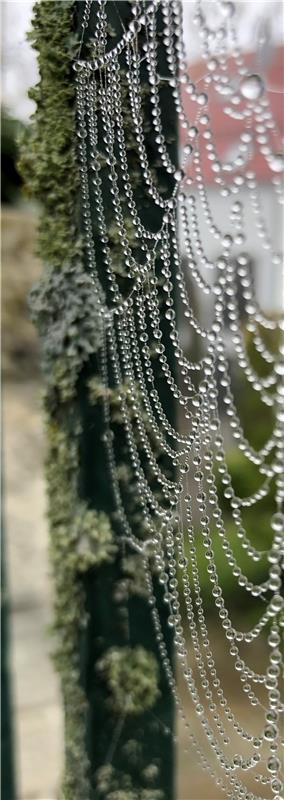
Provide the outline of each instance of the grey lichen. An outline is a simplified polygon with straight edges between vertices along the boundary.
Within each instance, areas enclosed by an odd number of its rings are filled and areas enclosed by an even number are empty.
[[[129,715],[137,715],[145,712],[154,706],[159,694],[159,665],[154,655],[142,647],[122,647],[109,649],[104,656],[98,663],[97,668],[105,680],[109,691],[109,703],[117,714],[125,713]]]
[[[78,260],[75,264],[64,264],[60,270],[46,268],[42,278],[33,288],[30,294],[30,305],[32,318],[38,329],[41,342],[42,354],[42,366],[45,374],[48,388],[56,389],[62,402],[69,402],[74,395],[77,380],[82,368],[93,353],[97,351],[101,344],[102,338],[102,322],[91,278]]]

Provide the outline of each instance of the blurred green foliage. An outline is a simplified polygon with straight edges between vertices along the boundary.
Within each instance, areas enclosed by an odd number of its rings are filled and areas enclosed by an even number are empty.
[[[261,449],[272,433],[274,416],[273,408],[267,406],[260,400],[259,393],[254,390],[252,386],[247,380],[241,370],[235,371],[233,382],[233,387],[239,414],[243,427],[245,435],[256,450]],[[254,345],[253,334],[244,331],[244,339],[246,348],[246,352],[251,365],[255,372],[259,377],[265,377],[269,375],[271,368],[257,351]],[[279,350],[280,338],[280,330],[266,330],[261,327],[261,336],[267,349],[273,354],[277,354]]]
[[[26,126],[21,122],[11,117],[5,108],[1,107],[1,149],[2,153],[1,166],[1,203],[10,204],[17,202],[19,198],[22,185],[22,179],[17,169],[18,149],[18,143],[20,135],[24,131]]]
[[[263,404],[258,393],[247,380],[243,372],[236,365],[232,363],[232,383],[236,406],[245,435],[253,447],[257,450],[261,449],[273,431],[274,415],[273,409]],[[240,588],[226,557],[218,531],[213,529],[211,536],[217,570],[225,602],[234,620],[245,617],[247,630],[256,622],[262,610],[262,602],[258,599],[252,600],[245,589]],[[242,511],[242,519],[247,538],[257,550],[266,550],[271,544],[272,534],[270,526],[271,517],[275,511],[274,498],[274,481],[272,480],[268,494],[253,506]],[[254,561],[247,555],[237,534],[237,529],[232,518],[229,501],[224,498],[220,479],[216,474],[216,481],[227,537],[239,567],[253,584],[259,584],[267,579],[267,562],[265,557],[258,561]],[[258,469],[237,447],[231,445],[226,452],[226,460],[235,493],[240,497],[251,496],[261,486],[264,480]],[[196,549],[203,600],[207,613],[213,613],[211,588],[201,535],[196,534]],[[268,375],[271,368],[255,349],[252,334],[244,332],[246,351],[252,367],[260,377]],[[279,345],[279,331],[261,331],[266,345],[270,352],[276,353]]]

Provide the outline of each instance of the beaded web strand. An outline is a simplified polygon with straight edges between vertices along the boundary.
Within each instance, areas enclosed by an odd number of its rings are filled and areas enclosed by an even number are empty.
[[[248,212],[272,275],[279,262],[265,219],[260,190],[252,163],[257,153],[269,170],[276,203],[282,202],[280,174],[284,164],[279,133],[271,111],[264,78],[249,71],[237,40],[234,3],[214,0],[214,28],[206,17],[207,3],[196,2],[193,34],[200,37],[204,70],[202,81],[195,84],[189,72],[183,33],[183,10],[181,2],[158,0],[130,3],[129,19],[114,47],[108,33],[108,2],[96,0],[96,22],[92,35],[93,58],[75,60],[78,147],[86,255],[103,327],[101,375],[105,389],[116,387],[131,472],[143,521],[143,538],[134,530],[121,487],[114,430],[107,390],[104,401],[107,453],[122,542],[141,555],[161,661],[180,716],[199,763],[231,800],[263,798],[246,786],[246,773],[250,772],[250,785],[278,800],[283,790],[280,758],[282,705],[280,694],[280,630],[283,620],[281,589],[281,559],[283,555],[284,439],[284,364],[283,321],[263,313],[256,300],[249,254],[246,250]],[[208,613],[199,570],[207,569],[212,605],[218,616],[227,666],[259,725],[258,734],[244,728],[222,685],[207,620]],[[242,427],[232,373],[234,362],[275,420],[272,433],[260,449],[255,448]],[[258,619],[247,631],[237,629],[223,592],[212,535],[217,535],[224,562],[249,602],[258,602]],[[259,477],[259,486],[251,496],[237,496],[227,460],[228,441],[232,441],[245,460],[253,465]],[[246,529],[245,514],[273,491],[274,511],[263,550],[253,544]],[[219,154],[210,119],[211,98],[219,99],[219,115],[235,124],[238,146],[231,160],[224,161]],[[179,165],[175,161],[164,131],[164,111],[161,97],[166,84],[181,132]],[[172,627],[179,681],[168,654],[153,581],[153,563],[168,607],[168,625]],[[241,565],[224,517],[224,499],[230,512],[235,537],[247,560],[263,565],[261,582],[252,582]],[[153,229],[143,210],[129,157],[128,140],[130,130],[136,157],[136,170],[150,209],[152,203],[160,227]],[[146,144],[149,116],[157,157],[171,187],[170,195],[162,189]],[[267,669],[260,674],[249,666],[250,652],[265,635],[267,644]],[[203,174],[209,170],[223,210],[221,226]],[[110,235],[114,227],[127,280],[119,276]],[[176,421],[170,419],[160,393],[161,380],[176,406]],[[198,355],[192,359],[183,345],[182,330],[187,330],[198,344]],[[251,363],[247,335],[266,368],[263,378]],[[200,320],[194,303],[195,289],[206,299],[206,324]],[[220,254],[213,262],[206,251],[208,239],[217,242]],[[81,48],[93,4],[88,0],[84,8]],[[185,713],[184,694],[188,692],[191,714]],[[90,192],[95,201],[96,214],[91,213]],[[164,48],[164,74],[158,52]],[[188,119],[188,97],[195,115]],[[200,727],[190,722],[194,710]],[[273,338],[280,347],[269,347]],[[162,377],[157,381],[157,364]],[[171,358],[165,340],[171,344]]]

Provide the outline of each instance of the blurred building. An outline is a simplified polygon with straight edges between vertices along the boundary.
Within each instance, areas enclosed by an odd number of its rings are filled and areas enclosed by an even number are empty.
[[[242,186],[236,198],[242,201],[245,213],[245,223],[246,239],[242,249],[249,253],[254,270],[254,278],[257,300],[264,311],[273,314],[284,311],[284,279],[283,264],[280,258],[278,263],[272,263],[270,250],[265,250],[257,228],[255,215],[247,189]],[[279,173],[272,173],[264,156],[252,141],[247,168],[254,172],[258,188],[263,217],[276,253],[280,253],[283,248],[283,206],[276,199],[273,178],[279,181]],[[247,130],[244,121],[232,118],[223,111],[227,103],[226,96],[219,95],[209,89],[209,114],[214,143],[221,162],[234,162],[240,143],[240,134]],[[270,47],[261,71],[264,77],[271,111],[276,125],[277,133],[273,135],[275,152],[283,152],[284,119],[282,94],[283,90],[284,58],[284,46]],[[233,198],[222,198],[218,187],[214,181],[216,176],[212,170],[206,151],[206,142],[201,136],[198,144],[201,156],[202,170],[210,205],[217,223],[226,232],[230,231],[229,210]],[[195,182],[188,190],[195,195],[199,214],[200,232],[209,260],[214,261],[220,254],[220,244],[211,236],[203,219],[203,214],[197,195]],[[189,73],[192,80],[202,92],[202,81],[204,77],[204,61],[199,60],[189,66]],[[244,54],[244,60],[249,72],[256,73],[260,71],[258,51],[254,51]],[[198,107],[184,90],[183,102],[189,119],[193,125]],[[239,170],[237,166],[235,171],[229,173],[229,182],[246,171],[246,166]],[[232,75],[232,81],[236,81],[234,62],[229,60],[229,71]],[[188,156],[187,171],[189,176],[193,174],[191,163],[192,157]],[[185,130],[181,129],[181,143],[185,142]]]

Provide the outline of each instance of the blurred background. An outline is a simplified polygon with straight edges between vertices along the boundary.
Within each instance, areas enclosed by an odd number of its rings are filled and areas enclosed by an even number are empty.
[[[2,2],[2,138],[2,291],[3,295],[2,326],[4,502],[4,553],[6,564],[8,598],[10,610],[10,643],[11,691],[13,706],[13,734],[17,800],[53,800],[57,797],[63,749],[62,715],[57,677],[50,660],[51,642],[48,629],[51,619],[51,594],[47,548],[46,502],[43,471],[44,451],[44,436],[41,409],[41,386],[37,337],[28,313],[27,296],[33,283],[40,275],[41,265],[35,256],[37,209],[25,199],[17,169],[17,139],[22,127],[27,125],[34,104],[27,98],[27,89],[37,81],[37,68],[35,54],[25,39],[32,13],[32,2]]]
[[[3,349],[4,510],[5,558],[7,577],[7,593],[10,611],[10,638],[13,720],[17,789],[18,800],[56,800],[63,750],[63,730],[58,681],[49,658],[51,646],[48,629],[51,618],[51,588],[49,574],[43,467],[44,455],[44,437],[41,410],[41,384],[37,338],[28,314],[27,296],[33,283],[39,276],[41,267],[35,255],[37,208],[25,199],[17,169],[17,139],[21,129],[28,124],[34,106],[27,96],[27,88],[37,81],[36,57],[24,37],[31,20],[32,3],[27,0],[2,0],[2,105],[1,110],[2,132],[2,233]],[[270,0],[238,3],[240,39],[256,72],[262,59],[262,67],[269,72],[271,84],[271,102],[283,131],[283,114],[279,113],[279,95],[283,74],[283,3]],[[259,240],[253,233],[249,246],[258,299],[265,311],[275,317],[283,310],[283,274],[276,264],[272,280]],[[270,413],[261,414],[253,390],[240,382],[240,376],[236,373],[235,380],[244,425],[255,447],[261,446],[271,426]],[[177,800],[188,800],[188,777],[191,773],[190,796],[193,800],[213,800],[211,784],[189,763],[190,756],[180,746]],[[267,221],[277,250],[283,235],[280,208],[275,213],[268,177],[257,164],[258,174]],[[232,452],[230,466],[236,489],[248,494],[256,489],[254,471]],[[247,528],[254,542],[256,536],[265,538],[268,520],[272,510],[272,498],[267,497],[264,504],[258,504],[253,517],[247,516]],[[200,55],[192,26],[193,2],[184,2],[189,63],[197,76],[200,69]],[[242,625],[246,611],[238,596],[232,598],[234,589],[220,553],[218,566],[224,591],[236,607]],[[234,143],[231,131],[219,130],[222,152],[233,153]],[[226,670],[222,662],[222,645],[218,648],[218,631],[211,620],[221,668],[226,683]],[[218,200],[210,184],[208,190],[218,216]],[[193,349],[194,343],[184,330],[184,347]],[[258,565],[252,565],[250,576],[252,580],[259,580]],[[213,249],[207,253],[212,260],[220,254]],[[257,659],[262,659],[261,642]],[[243,720],[247,713],[244,699]],[[208,585],[204,582],[204,593],[208,592]]]

